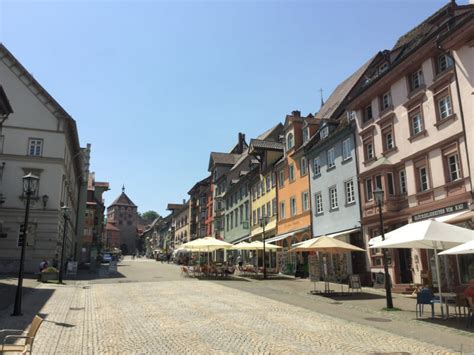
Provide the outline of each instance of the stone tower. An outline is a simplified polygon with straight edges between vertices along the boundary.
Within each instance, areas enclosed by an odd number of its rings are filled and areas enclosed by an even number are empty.
[[[107,219],[109,223],[113,223],[120,231],[120,247],[123,253],[126,254],[134,253],[136,249],[138,216],[137,207],[125,193],[125,187],[122,187],[122,192],[107,209]]]

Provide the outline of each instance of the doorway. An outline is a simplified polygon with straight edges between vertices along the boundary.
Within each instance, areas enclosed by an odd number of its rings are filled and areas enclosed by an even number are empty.
[[[412,283],[413,281],[413,276],[411,268],[412,267],[411,254],[411,249],[397,249],[400,278],[400,283],[405,284]]]

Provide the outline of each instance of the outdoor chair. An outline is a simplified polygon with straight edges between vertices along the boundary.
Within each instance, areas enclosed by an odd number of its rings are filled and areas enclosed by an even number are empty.
[[[467,298],[463,293],[456,293],[456,298],[452,300],[448,300],[447,303],[447,307],[451,306],[455,308],[455,315],[460,317],[461,316],[465,316],[468,312],[469,306]]]
[[[22,330],[12,329],[8,329],[0,330],[0,334],[5,332],[10,333],[21,333],[16,335],[8,335],[3,338],[2,343],[0,347],[0,354],[9,353],[30,353],[31,355],[36,334],[40,326],[44,319],[36,315],[33,320],[27,332]],[[12,344],[8,341],[14,341],[19,339],[23,339],[25,340],[24,344]]]
[[[424,305],[429,305],[431,306],[432,314],[432,318],[434,318],[434,299],[432,294],[430,290],[426,288],[423,288],[418,294],[417,292],[416,314],[416,318],[418,318],[418,315],[422,316],[424,309]]]
[[[467,327],[470,328],[474,320],[474,297],[466,297],[469,305],[468,312],[467,323]]]

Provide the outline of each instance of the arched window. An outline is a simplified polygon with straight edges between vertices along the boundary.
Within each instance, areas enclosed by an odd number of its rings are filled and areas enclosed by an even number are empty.
[[[294,144],[294,138],[293,133],[290,132],[287,136],[287,148],[288,150],[292,148],[293,148]]]

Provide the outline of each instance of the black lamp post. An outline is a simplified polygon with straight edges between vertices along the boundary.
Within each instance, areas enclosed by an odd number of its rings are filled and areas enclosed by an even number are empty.
[[[386,302],[387,309],[393,309],[393,303],[391,291],[391,287],[390,278],[388,270],[387,250],[384,248],[382,248],[383,258],[383,263],[385,275]],[[383,218],[382,211],[382,206],[384,198],[384,192],[381,188],[377,187],[373,193],[379,210],[379,214],[380,226],[382,241],[385,241],[384,230]]]
[[[63,215],[64,219],[63,234],[61,249],[60,269],[59,270],[59,282],[61,285],[63,281],[64,261],[64,251],[66,242],[67,226],[69,219],[69,208],[65,206],[62,207]]]
[[[267,217],[262,217],[260,220],[260,224],[262,227],[262,233],[263,251],[263,274],[264,272],[263,278],[266,279],[267,279],[266,260],[266,254],[265,235],[265,227],[267,223]]]
[[[21,316],[22,292],[23,277],[24,265],[25,251],[25,247],[27,240],[28,222],[31,196],[36,195],[38,187],[39,178],[31,173],[23,177],[23,193],[26,197],[26,205],[24,221],[23,225],[23,229],[20,235],[19,241],[21,248],[20,265],[18,277],[18,283],[16,291],[15,302],[13,311],[12,316]]]

